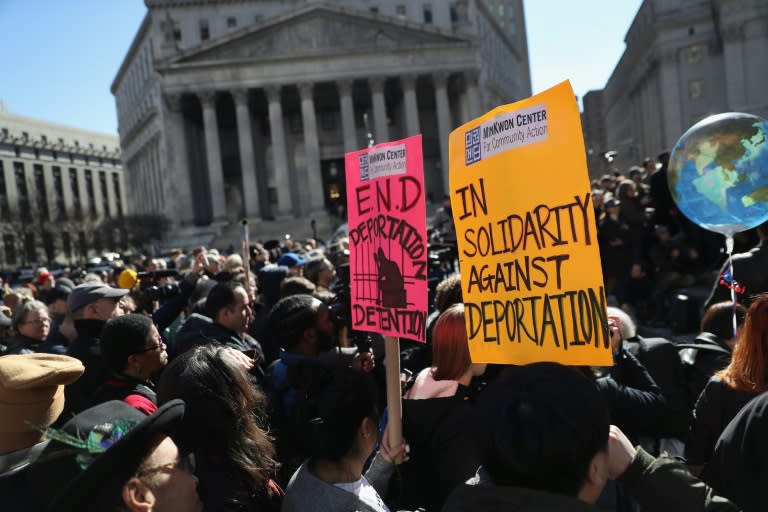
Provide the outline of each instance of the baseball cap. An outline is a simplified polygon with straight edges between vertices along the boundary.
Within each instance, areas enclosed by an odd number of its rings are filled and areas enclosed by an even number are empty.
[[[306,260],[300,257],[294,253],[290,252],[284,254],[278,259],[277,264],[281,266],[285,266],[290,268],[296,266],[300,266],[305,264]]]
[[[121,298],[127,294],[129,290],[114,288],[102,283],[96,283],[90,282],[76,286],[69,295],[67,302],[70,312],[73,312],[94,302],[102,298],[117,299]]]

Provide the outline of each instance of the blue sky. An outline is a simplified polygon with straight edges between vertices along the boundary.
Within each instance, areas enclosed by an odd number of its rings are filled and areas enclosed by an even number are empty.
[[[107,133],[116,133],[117,125],[114,101],[109,88],[146,10],[143,0],[0,0],[0,32],[3,45],[3,72],[0,76],[0,99],[5,100],[13,113]],[[578,96],[604,85],[624,48],[623,38],[642,0],[525,0],[525,7],[532,75],[533,92],[537,92],[568,78]]]

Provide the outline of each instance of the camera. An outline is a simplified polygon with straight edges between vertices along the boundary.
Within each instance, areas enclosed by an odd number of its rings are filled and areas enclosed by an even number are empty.
[[[162,301],[171,297],[179,295],[181,293],[181,289],[177,283],[174,283],[161,286],[152,285],[141,288],[142,294],[150,300],[155,301]]]

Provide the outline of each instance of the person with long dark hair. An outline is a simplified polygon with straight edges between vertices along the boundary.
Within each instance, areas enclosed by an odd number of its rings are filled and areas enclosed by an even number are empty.
[[[248,375],[224,346],[215,343],[194,348],[174,360],[162,375],[158,388],[158,400],[160,404],[176,398],[182,398],[187,404],[180,441],[185,449],[195,454],[197,476],[200,480],[200,492],[206,511],[251,511],[278,510],[282,491],[273,480],[278,465],[274,458],[274,447],[264,428],[267,398],[249,379]]]
[[[378,429],[379,420],[376,387],[370,376],[351,368],[340,368],[326,375],[326,381],[318,386],[316,394],[308,397],[301,407],[306,448],[310,456],[293,475],[288,485],[282,508],[283,512],[295,512],[311,510],[352,510],[366,512],[390,512],[384,501],[387,495],[388,482],[394,470],[393,462],[405,453],[405,442],[395,449],[390,448],[386,429],[381,439],[381,447],[367,471],[363,473],[366,462],[374,451],[379,440]]]

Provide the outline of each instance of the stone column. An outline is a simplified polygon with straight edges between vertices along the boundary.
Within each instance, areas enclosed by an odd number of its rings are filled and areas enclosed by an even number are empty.
[[[172,176],[171,181],[174,185],[174,193],[165,198],[166,201],[172,201],[171,208],[175,213],[175,218],[183,225],[192,225],[194,221],[193,186],[189,163],[185,121],[181,105],[182,94],[164,94],[165,99],[168,110],[168,117],[165,143],[168,166]],[[127,211],[125,201],[122,199],[123,211]]]
[[[384,78],[376,77],[369,80],[372,93],[374,124],[375,143],[379,143],[389,141],[389,136],[387,120],[386,107],[384,93]]]
[[[354,108],[352,94],[353,80],[339,80],[337,86],[340,97],[340,105],[342,124],[343,135],[345,152],[351,152],[361,148],[358,147],[357,137],[354,114]]]
[[[253,219],[258,218],[260,214],[259,195],[253,144],[251,118],[248,103],[248,89],[238,89],[231,92],[235,102],[238,136],[238,140],[245,212],[247,217]]]
[[[676,141],[682,134],[682,128],[680,88],[678,70],[678,49],[669,49],[663,51],[661,58],[660,80],[661,100],[661,109],[663,116],[663,135],[662,143],[665,150],[671,150]]]
[[[310,83],[300,83],[298,87],[301,100],[301,106],[305,153],[307,180],[304,184],[308,189],[308,213],[321,212],[324,206],[322,178],[321,173],[319,143],[317,128],[317,123],[313,95],[314,84]],[[307,210],[306,206],[302,205],[302,210]]]
[[[478,84],[478,76],[479,70],[473,70],[465,71],[467,103],[468,102],[469,117],[468,121],[482,115],[481,106]]]
[[[287,154],[283,115],[281,101],[281,86],[273,85],[265,88],[268,101],[268,106],[270,125],[270,133],[272,144],[274,169],[276,181],[278,203],[276,212],[278,217],[284,217],[290,215],[291,207],[291,194],[289,178],[288,158]]]
[[[213,222],[222,222],[226,220],[226,203],[223,172],[216,112],[216,91],[205,91],[198,94],[203,108],[203,120],[205,136],[207,167],[210,188]]]
[[[443,192],[448,194],[449,182],[448,153],[449,139],[450,132],[452,127],[451,114],[447,91],[447,73],[442,72],[433,74],[433,79],[435,90],[435,95],[439,141],[440,145],[441,167],[443,182]]]
[[[404,103],[406,127],[406,136],[412,136],[420,133],[420,127],[419,114],[415,87],[417,77],[413,75],[408,75],[401,78],[404,95]]]

